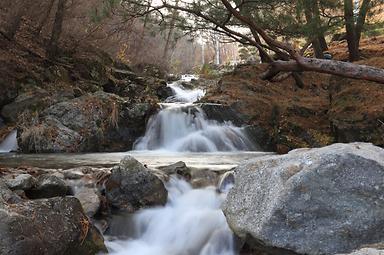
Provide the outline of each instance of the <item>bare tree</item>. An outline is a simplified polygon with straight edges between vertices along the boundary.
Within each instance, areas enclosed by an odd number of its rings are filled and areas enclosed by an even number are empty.
[[[274,52],[280,60],[276,61],[266,53],[270,63],[269,69],[262,77],[265,79],[271,79],[280,72],[292,72],[299,86],[302,81],[296,72],[311,71],[333,74],[349,78],[360,79],[384,83],[384,69],[332,60],[317,59],[307,58],[302,56],[299,49],[296,49],[288,43],[280,41],[272,37],[268,32],[258,25],[252,17],[244,15],[239,11],[239,6],[249,1],[237,1],[239,5],[235,5],[227,0],[221,0],[212,5],[217,13],[219,7],[222,12],[215,16],[205,10],[203,4],[195,2],[177,6],[168,2],[167,0],[163,0],[161,5],[153,6],[152,11],[157,12],[162,9],[175,9],[181,11],[205,21],[210,27],[210,29],[226,35],[234,40],[246,45],[251,45],[255,47],[260,51],[264,51],[268,50]],[[233,29],[233,24],[239,23],[246,27],[252,32],[252,36]],[[212,1],[206,1],[207,5],[212,4]],[[136,1],[130,1],[131,4]]]
[[[48,58],[53,59],[56,57],[58,48],[58,43],[62,30],[64,17],[66,0],[58,0],[57,10],[56,13],[54,22],[50,39],[46,50]]]
[[[349,60],[354,61],[359,60],[360,56],[359,55],[359,47],[362,30],[365,23],[368,12],[370,6],[371,0],[363,0],[357,14],[357,19],[355,16],[354,9],[355,11],[354,0],[344,0],[344,13],[346,28],[348,46],[349,54]]]

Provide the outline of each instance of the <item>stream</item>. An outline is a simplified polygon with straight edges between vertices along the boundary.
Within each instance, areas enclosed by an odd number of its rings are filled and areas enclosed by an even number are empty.
[[[81,166],[108,167],[115,165],[126,155],[130,155],[149,167],[155,168],[172,164],[178,161],[184,161],[188,167],[219,171],[227,171],[235,167],[242,161],[271,153],[253,151],[254,147],[251,141],[241,127],[234,126],[231,122],[220,123],[209,119],[201,108],[193,103],[205,95],[205,91],[199,88],[186,89],[178,81],[168,85],[172,90],[174,95],[161,104],[161,110],[148,121],[145,135],[136,141],[133,151],[116,153],[38,154],[0,153],[0,166],[13,167],[24,165],[45,168],[69,168]],[[114,215],[110,227],[105,234],[107,247],[111,254],[160,255],[232,255],[236,254],[233,235],[220,208],[232,183],[229,183],[224,192],[218,192],[215,186],[195,189],[184,180],[172,176],[166,184],[168,192],[168,200],[166,206],[144,209],[134,214],[124,214]],[[17,149],[16,131],[13,131],[0,146],[0,152],[9,152]]]

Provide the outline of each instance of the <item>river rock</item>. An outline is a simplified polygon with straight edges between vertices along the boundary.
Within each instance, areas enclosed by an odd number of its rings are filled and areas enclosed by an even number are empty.
[[[200,105],[200,106],[203,110],[207,116],[208,119],[217,120],[215,121],[221,122],[221,123],[230,121],[231,122],[235,125],[237,126],[241,126],[245,124],[246,120],[244,116],[243,116],[233,108],[229,106],[218,104],[205,103]]]
[[[28,190],[34,187],[37,181],[32,175],[28,174],[19,174],[21,175],[17,175],[14,179],[8,179],[7,182],[8,187],[12,190]]]
[[[0,180],[0,210],[1,208],[1,204],[4,203],[9,204],[13,204],[21,201],[21,198],[9,189],[6,183],[1,179]],[[0,219],[1,221],[1,217]],[[1,234],[1,230],[0,232]]]
[[[65,179],[69,179],[74,180],[80,179],[85,176],[84,175],[84,174],[81,170],[83,169],[78,169],[74,168],[76,169],[68,169],[63,171],[63,175]]]
[[[177,174],[183,177],[188,180],[192,179],[191,178],[191,171],[186,165],[183,161],[179,161],[175,163],[167,166],[164,166],[158,168],[158,169],[168,175]]]
[[[49,198],[59,196],[65,196],[67,193],[68,189],[66,184],[63,180],[58,177],[54,175],[47,174],[43,174],[43,175],[38,176],[36,184],[34,188],[27,191],[26,192],[27,197],[34,199],[43,198]]]
[[[269,254],[326,254],[349,253],[368,244],[383,242],[384,236],[384,149],[365,143],[354,143],[350,144],[337,144],[317,149],[299,149],[282,156],[269,156],[247,161],[235,169],[235,186],[231,189],[223,206],[223,210],[230,226],[237,236],[246,239],[248,245],[252,247],[257,251],[263,251]]]
[[[145,123],[148,116],[150,116],[158,106],[152,102],[128,102],[123,98],[116,95],[99,91],[92,94],[87,94],[83,96],[55,104],[41,112],[39,120],[34,122],[28,121],[19,125],[18,134],[19,132],[18,141],[19,146],[23,152],[79,152],[102,151],[125,151],[131,149],[134,142],[138,137],[142,136],[145,131]]]
[[[127,156],[121,160],[120,164],[112,169],[110,177],[106,182],[106,197],[109,204],[113,207],[131,212],[133,212],[141,208],[157,205],[164,205],[167,200],[167,192],[162,181],[148,169],[131,156]]]
[[[84,188],[75,194],[76,199],[77,198],[78,198],[82,206],[85,213],[88,217],[93,217],[98,211],[100,207],[100,199],[98,195],[96,193],[94,189],[88,188]]]
[[[39,254],[69,254],[88,255],[106,251],[102,236],[89,220],[83,212],[79,201],[73,197],[66,197],[62,198],[54,198],[25,201],[10,205],[0,200],[0,254],[16,255]]]

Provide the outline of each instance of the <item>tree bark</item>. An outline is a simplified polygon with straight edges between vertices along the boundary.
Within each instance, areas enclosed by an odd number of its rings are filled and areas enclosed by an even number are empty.
[[[60,36],[62,32],[62,28],[65,10],[65,6],[66,0],[59,0],[54,22],[51,37],[47,47],[47,55],[49,59],[53,59],[56,57],[58,48],[58,43]]]
[[[310,58],[306,58],[302,57],[299,61],[276,61],[270,64],[269,68],[266,72],[261,75],[261,78],[269,80],[271,79],[280,72],[289,72],[312,71],[322,73],[332,74],[348,78],[358,79],[382,83],[384,84],[384,69],[382,69],[364,65],[357,65],[349,62],[345,62],[332,60],[327,60]]]
[[[370,8],[370,6],[371,0],[363,0],[362,4],[361,4],[359,13],[357,19],[355,33],[356,33],[357,47],[359,47],[360,40],[361,36],[361,33],[365,23],[366,17]]]
[[[172,47],[171,46],[171,41],[173,38],[173,37],[177,15],[178,14],[176,9],[174,9],[172,13],[172,18],[170,22],[170,26],[166,41],[166,42],[163,53],[163,60],[167,63],[165,63],[168,67],[169,57],[169,51]],[[179,0],[176,0],[175,5],[178,6],[178,4]]]
[[[354,7],[353,0],[344,0],[344,15],[346,27],[346,34],[348,47],[349,55],[349,61],[353,62],[359,60],[359,52],[358,41],[355,28],[354,9]]]
[[[316,0],[304,0],[303,4],[305,16],[307,21],[307,25],[309,25],[312,32],[317,35],[312,41],[312,44],[316,58],[324,58],[323,50],[324,52],[325,48],[327,48],[325,39],[320,26],[321,22],[318,4]]]

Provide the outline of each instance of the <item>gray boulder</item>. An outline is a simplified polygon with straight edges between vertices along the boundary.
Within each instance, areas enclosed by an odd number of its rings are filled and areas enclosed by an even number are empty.
[[[17,175],[14,179],[7,179],[6,182],[8,186],[11,190],[28,190],[34,187],[37,181],[32,175],[28,174],[19,174],[21,175]]]
[[[0,199],[0,254],[17,255],[32,255],[45,254],[49,255],[58,254],[69,254],[88,255],[106,251],[102,235],[98,231],[89,221],[84,213],[78,200],[73,197],[66,197],[64,198],[54,198],[29,201],[25,201],[10,205]]]
[[[327,147],[316,149],[299,149],[282,156],[268,156],[248,161],[236,168],[235,173],[235,185],[229,193],[223,207],[228,223],[236,235],[246,240],[247,244],[257,251],[262,251],[268,254],[325,254],[348,253],[360,248],[368,244],[383,242],[384,236],[384,149],[365,143],[354,143],[350,144],[335,144]]]
[[[158,106],[156,104],[148,102],[143,103],[127,101],[123,98],[116,95],[99,91],[93,94],[89,94],[66,101],[54,104],[42,111],[38,120],[33,122],[27,121],[19,125],[18,134],[18,142],[20,149],[24,152],[79,152],[102,151],[125,151],[131,149],[134,142],[138,137],[142,136],[145,131],[145,124],[147,119]]]
[[[38,175],[37,181],[35,187],[31,189],[26,191],[26,194],[28,198],[36,199],[41,198],[49,198],[59,196],[64,196],[68,193],[68,188],[65,182],[57,176],[48,174],[43,174],[39,176]]]
[[[167,200],[167,192],[162,181],[152,172],[131,156],[126,156],[120,163],[120,164],[112,169],[110,177],[106,182],[106,197],[109,204],[116,208],[125,210],[129,212],[133,212],[137,210],[145,207],[165,204]]]
[[[88,217],[93,217],[99,210],[101,201],[98,195],[95,191],[94,189],[88,188],[84,188],[79,191],[79,192],[75,194],[75,197],[78,198],[82,206],[85,213]]]
[[[175,163],[167,166],[162,166],[158,168],[161,171],[168,175],[177,174],[181,176],[182,176],[188,180],[192,179],[191,178],[191,170],[187,167],[185,163],[181,161],[179,161]]]
[[[384,250],[380,250],[373,248],[362,248],[362,249],[355,251],[351,253],[345,254],[339,254],[342,255],[384,255]]]
[[[9,204],[13,204],[21,201],[22,199],[17,195],[10,190],[5,182],[1,179],[0,178],[0,211],[2,207],[1,206],[4,203]],[[1,217],[0,219],[1,221]]]

